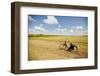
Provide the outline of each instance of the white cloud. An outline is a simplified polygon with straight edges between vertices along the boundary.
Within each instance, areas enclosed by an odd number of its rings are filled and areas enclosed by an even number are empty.
[[[47,16],[47,19],[44,19],[43,21],[48,24],[58,24],[58,23],[57,19],[53,16]]]
[[[46,30],[42,27],[38,26],[34,26],[34,29],[33,30],[41,32],[46,32]]]
[[[83,26],[76,25],[78,26],[72,26],[72,28],[70,29],[77,30],[83,30],[84,29]]]
[[[37,21],[30,16],[28,16],[28,18],[30,21],[37,22]]]
[[[86,28],[85,30],[83,26],[73,26],[69,31],[70,34],[73,35],[87,35],[88,32]]]
[[[78,30],[82,30],[84,28],[81,26],[76,26],[77,31]]]
[[[57,28],[56,30],[59,32],[66,32],[68,30],[65,28]]]
[[[84,30],[85,29],[81,26],[72,26],[72,28],[68,31],[71,32],[75,32],[73,31],[77,32],[76,31],[80,32]]]
[[[74,32],[72,28],[70,31],[70,32]]]

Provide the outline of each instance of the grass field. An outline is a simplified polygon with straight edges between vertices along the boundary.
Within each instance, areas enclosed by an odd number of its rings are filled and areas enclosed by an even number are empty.
[[[87,58],[88,56],[88,37],[86,36],[58,36],[54,35],[56,36],[52,35],[29,35],[28,38],[28,47],[29,45],[28,52],[28,59],[29,61],[34,60],[48,60],[63,59],[74,59],[83,58]],[[76,52],[70,52],[66,51],[63,49],[59,49],[59,45],[64,41],[67,40],[68,40],[72,43],[76,44],[78,48],[78,53]]]

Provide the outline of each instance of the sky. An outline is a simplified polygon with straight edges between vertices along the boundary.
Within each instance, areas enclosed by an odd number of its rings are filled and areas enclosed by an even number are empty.
[[[55,16],[41,15],[28,15],[28,30],[29,34],[39,34],[54,35],[87,35],[88,33],[88,19],[87,17],[83,17],[69,16]]]

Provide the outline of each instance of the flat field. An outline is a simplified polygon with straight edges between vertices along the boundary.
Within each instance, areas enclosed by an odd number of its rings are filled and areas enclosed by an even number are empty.
[[[63,59],[72,59],[87,58],[88,56],[88,36],[64,36],[48,35],[29,35],[28,38],[28,59],[29,61],[36,60],[48,60]],[[61,49],[60,50],[59,45],[62,44],[65,40],[67,40],[76,45],[77,45],[78,49],[78,52],[74,52],[73,50],[73,52],[69,52],[63,49]]]

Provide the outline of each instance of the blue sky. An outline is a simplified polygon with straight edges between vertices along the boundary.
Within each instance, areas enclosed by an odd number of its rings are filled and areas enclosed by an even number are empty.
[[[88,31],[88,18],[86,17],[82,17],[68,16],[53,16],[39,15],[29,15],[28,18],[28,26],[29,34],[40,34],[55,35],[87,35]]]

